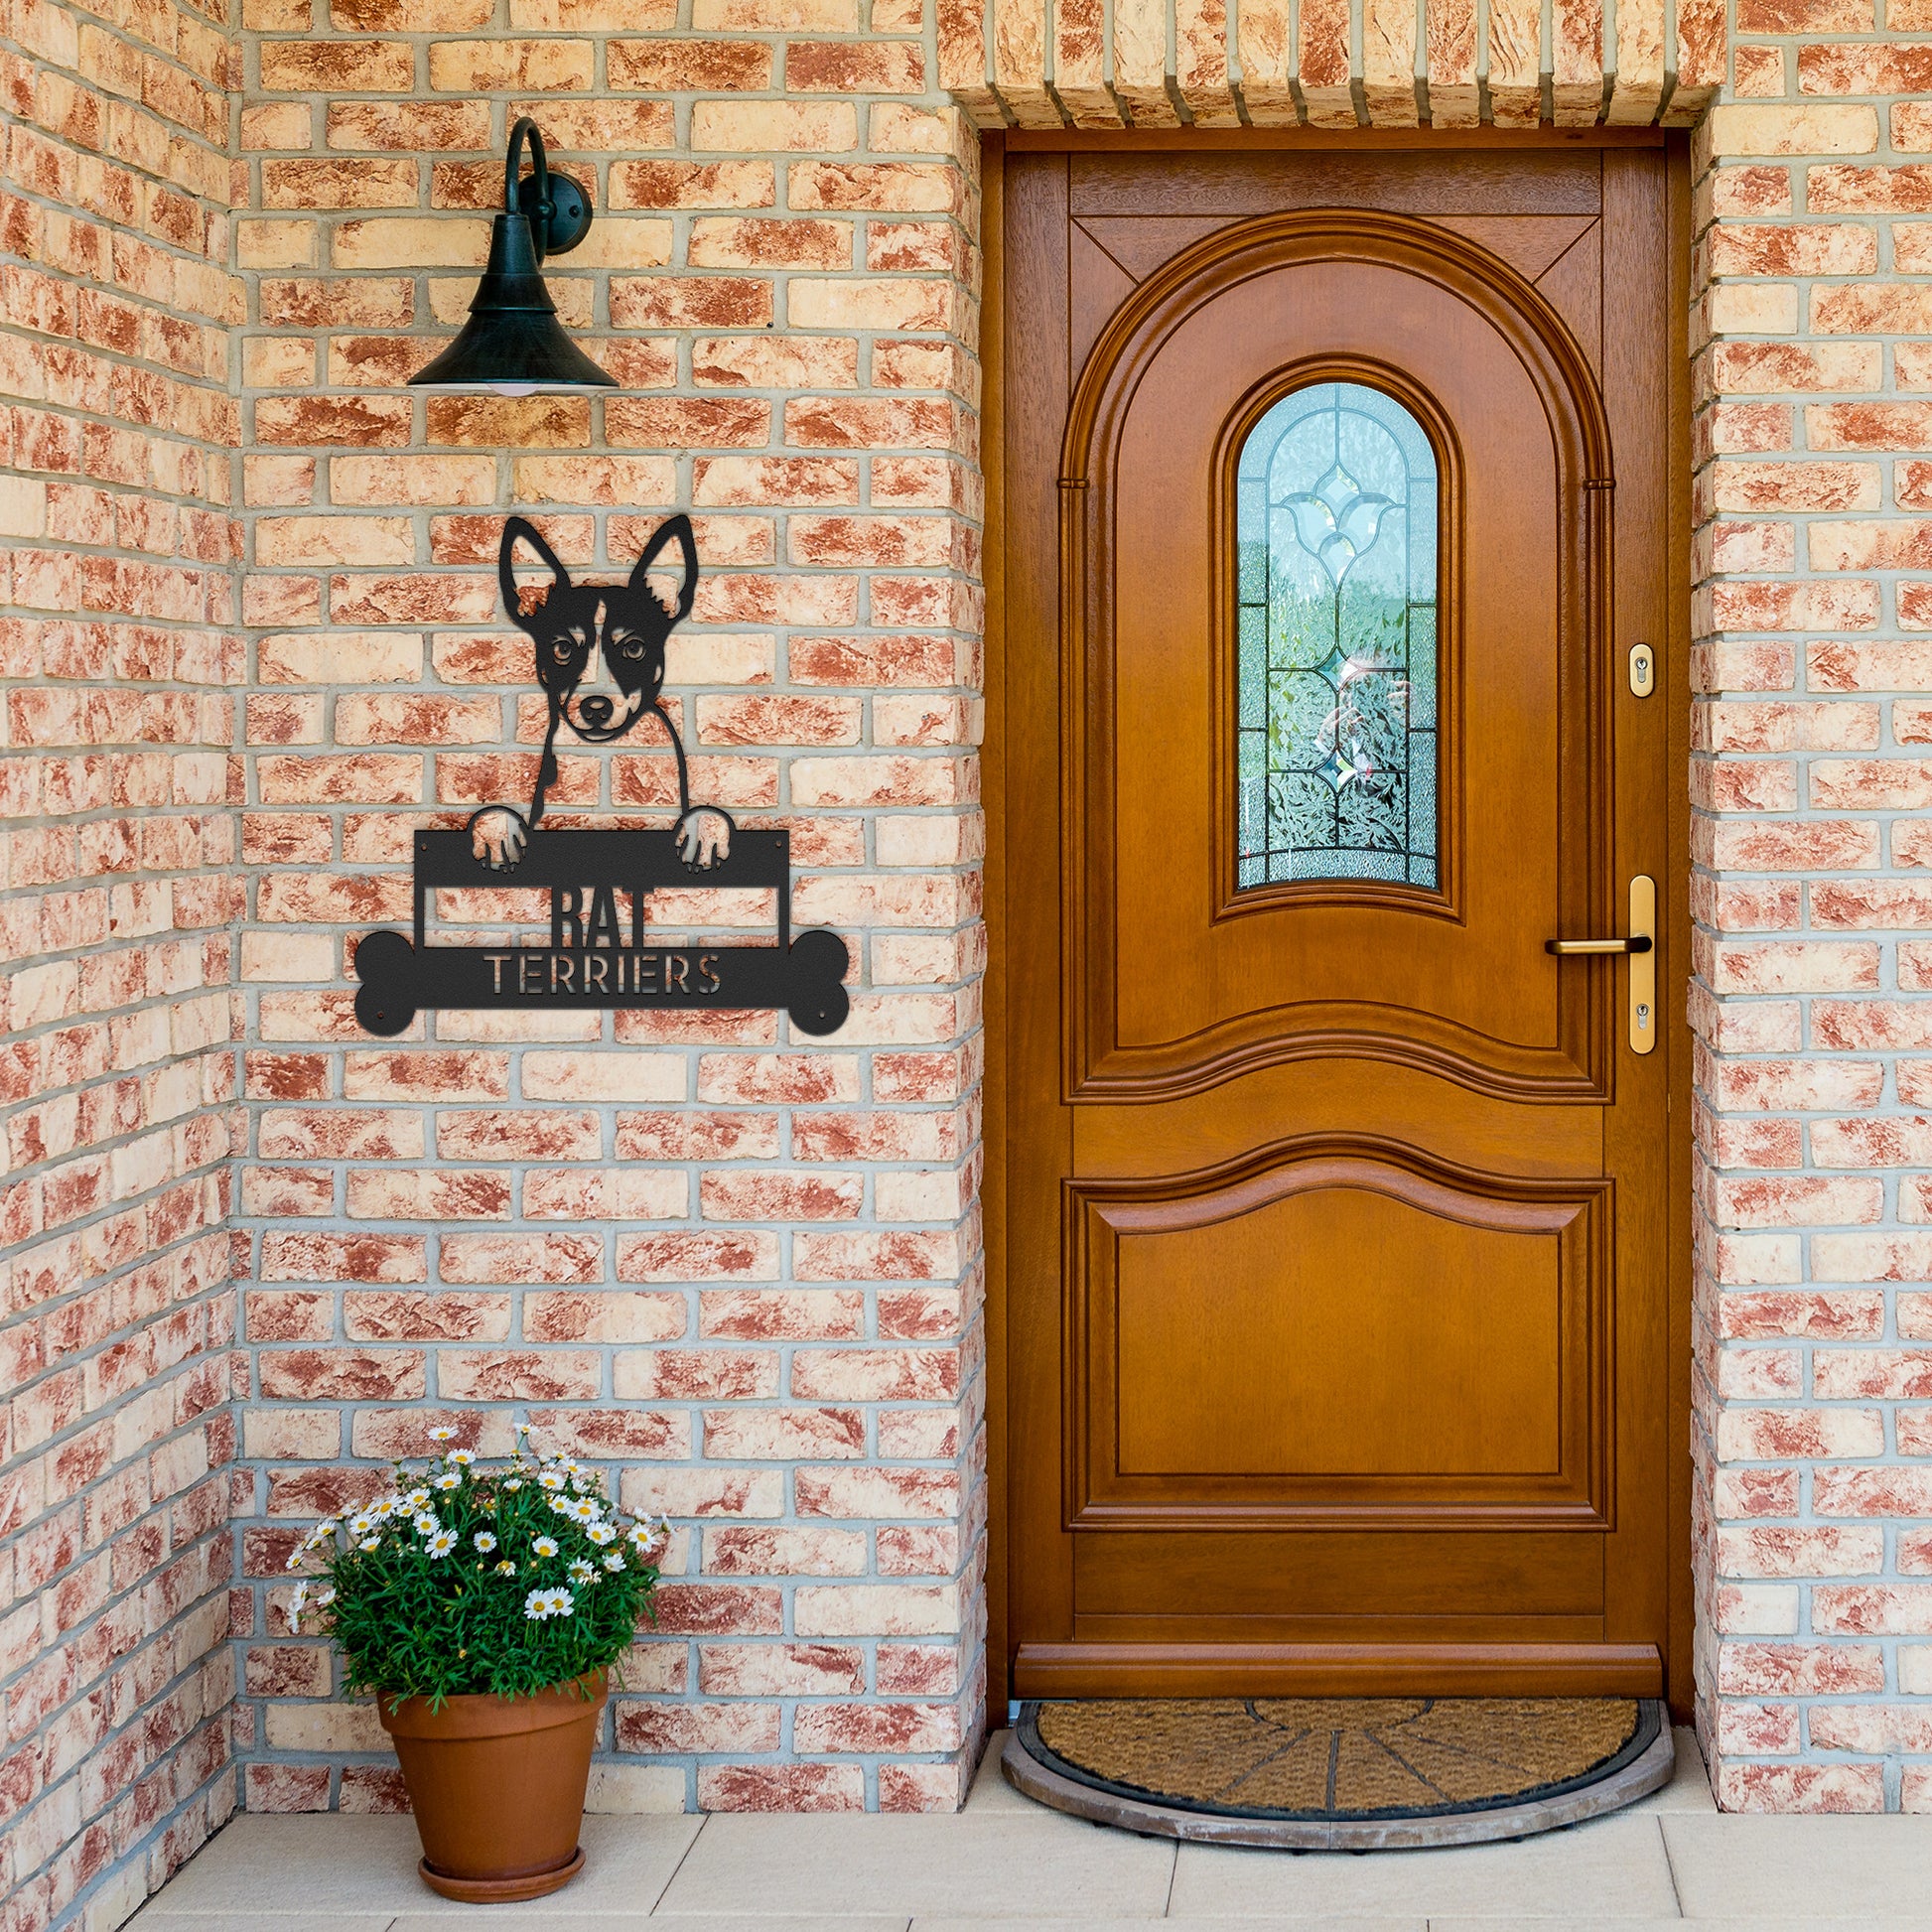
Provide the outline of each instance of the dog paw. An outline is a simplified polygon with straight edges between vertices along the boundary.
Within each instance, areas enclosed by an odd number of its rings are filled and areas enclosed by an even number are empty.
[[[474,857],[496,870],[513,870],[521,859],[529,830],[519,814],[507,808],[491,808],[477,814],[471,825]]]
[[[714,808],[696,808],[679,821],[676,828],[681,859],[688,868],[707,870],[729,858],[732,826],[729,817]]]

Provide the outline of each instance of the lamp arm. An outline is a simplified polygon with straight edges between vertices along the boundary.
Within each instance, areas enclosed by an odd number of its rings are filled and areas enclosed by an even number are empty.
[[[541,132],[530,117],[522,116],[515,121],[510,132],[506,161],[504,203],[506,211],[512,213],[522,211],[518,169],[521,149],[526,138],[530,148],[537,203],[532,210],[531,233],[538,261],[545,257],[551,205],[546,150]]]

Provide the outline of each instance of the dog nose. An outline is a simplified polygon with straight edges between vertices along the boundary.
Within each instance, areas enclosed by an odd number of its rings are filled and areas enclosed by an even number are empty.
[[[609,723],[614,711],[612,699],[599,695],[590,695],[582,698],[581,705],[586,722],[595,728],[601,728]]]

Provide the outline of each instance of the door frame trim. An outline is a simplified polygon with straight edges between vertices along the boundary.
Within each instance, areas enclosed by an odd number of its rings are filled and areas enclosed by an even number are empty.
[[[1012,128],[982,135],[983,148],[997,142],[1005,153],[1230,152],[1247,153],[1305,149],[1321,151],[1521,150],[1561,148],[1660,148],[1680,141],[1688,147],[1688,135],[1654,126],[1593,126],[1567,128],[1544,124],[1520,130],[1502,130],[1486,125],[1468,129],[1375,128],[1335,131],[1304,127],[1219,129],[1082,129],[1063,127],[1034,130]]]
[[[1666,878],[1663,908],[1668,954],[1682,966],[1665,998],[1680,1032],[1669,1079],[1670,1418],[1667,1697],[1674,1717],[1687,1722],[1693,1703],[1694,1577],[1692,1567],[1692,1039],[1685,1009],[1691,962],[1690,862],[1691,370],[1688,322],[1692,238],[1688,134],[1651,128],[1484,129],[1239,130],[1004,131],[982,135],[981,466],[985,488],[982,796],[986,830],[983,1112],[988,1537],[985,1579],[989,1724],[1003,1725],[1009,1696],[1012,1486],[1019,1477],[1009,1455],[1006,1267],[1008,1056],[1017,1042],[1007,995],[1004,519],[1005,515],[1004,165],[1007,152],[1249,152],[1663,147],[1668,157],[1670,418],[1667,500],[1668,623],[1658,697],[1668,705],[1668,840],[1678,860]],[[1523,1695],[1555,1693],[1585,1660],[1572,1646],[1555,1646],[1526,1663]],[[1371,1646],[1361,1646],[1364,1687],[1400,1690]],[[1086,1680],[1070,1674],[1060,1695],[1087,1695]],[[1132,1680],[1111,1674],[1108,1687],[1132,1695]]]

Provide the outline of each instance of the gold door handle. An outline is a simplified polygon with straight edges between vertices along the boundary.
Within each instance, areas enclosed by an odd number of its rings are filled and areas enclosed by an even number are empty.
[[[1546,952],[1556,956],[1629,955],[1628,978],[1628,1041],[1633,1053],[1648,1054],[1656,1044],[1655,940],[1656,895],[1654,880],[1639,874],[1630,880],[1627,937],[1546,941]]]

